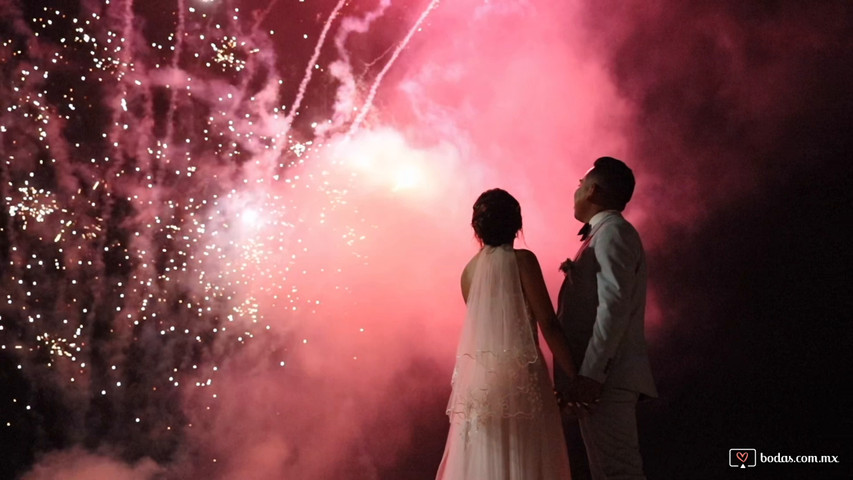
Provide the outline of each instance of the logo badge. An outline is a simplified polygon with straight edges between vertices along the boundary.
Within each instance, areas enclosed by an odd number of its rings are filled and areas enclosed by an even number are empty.
[[[729,449],[729,463],[730,467],[738,468],[755,467],[757,462],[757,456],[756,449],[746,448]]]

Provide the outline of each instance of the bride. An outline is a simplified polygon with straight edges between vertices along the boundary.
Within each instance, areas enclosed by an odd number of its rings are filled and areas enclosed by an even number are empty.
[[[494,189],[482,193],[473,206],[472,228],[482,247],[466,266],[462,274],[462,293],[467,305],[467,313],[458,347],[452,381],[452,391],[447,408],[450,428],[443,457],[437,473],[437,480],[564,480],[570,478],[569,464],[558,407],[538,342],[537,324],[560,367],[567,372],[576,372],[564,337],[559,328],[538,261],[531,251],[513,248],[513,242],[522,225],[520,206],[516,199],[504,190]]]

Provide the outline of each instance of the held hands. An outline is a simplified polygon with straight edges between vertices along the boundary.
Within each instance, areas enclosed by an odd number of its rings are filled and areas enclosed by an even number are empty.
[[[599,382],[591,378],[581,375],[576,375],[570,386],[570,391],[577,402],[591,404],[599,401],[603,385]]]
[[[560,392],[556,392],[558,404],[563,414],[572,417],[581,418],[591,414],[600,398],[602,388],[602,384],[595,380],[581,375],[576,375],[569,386],[567,395],[563,396]]]

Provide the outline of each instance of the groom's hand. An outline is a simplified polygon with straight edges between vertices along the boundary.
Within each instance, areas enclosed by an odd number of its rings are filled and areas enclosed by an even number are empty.
[[[564,420],[574,420],[586,417],[593,412],[595,402],[588,402],[582,401],[577,398],[576,386],[573,380],[565,394],[556,390],[554,392],[557,400],[558,406]]]
[[[586,417],[592,412],[591,408],[582,406],[578,403],[568,402],[561,410],[562,417],[567,420],[575,420]]]
[[[583,405],[588,406],[593,404],[599,400],[603,386],[600,382],[585,376],[577,375],[572,383],[572,396],[575,400]]]
[[[558,406],[564,420],[575,420],[584,417],[590,413],[588,409],[581,406],[581,404],[574,399],[568,396],[564,396],[559,392],[555,390]]]

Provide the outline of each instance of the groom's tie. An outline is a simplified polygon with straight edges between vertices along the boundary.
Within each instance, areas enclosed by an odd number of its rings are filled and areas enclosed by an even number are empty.
[[[581,241],[584,241],[588,239],[591,231],[591,226],[589,223],[585,223],[578,233],[581,237]]]

